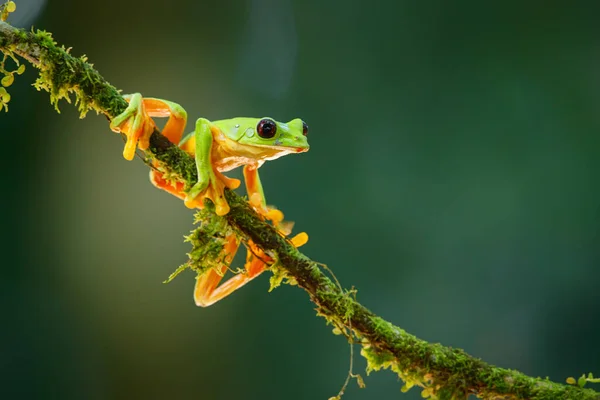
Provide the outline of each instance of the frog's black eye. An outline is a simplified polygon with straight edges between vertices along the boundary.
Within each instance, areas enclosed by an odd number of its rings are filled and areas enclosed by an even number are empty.
[[[275,136],[277,129],[277,125],[273,120],[264,118],[259,122],[256,129],[258,134],[261,138],[268,139],[272,138]]]
[[[308,132],[308,126],[303,120],[303,135],[306,136],[307,136]]]

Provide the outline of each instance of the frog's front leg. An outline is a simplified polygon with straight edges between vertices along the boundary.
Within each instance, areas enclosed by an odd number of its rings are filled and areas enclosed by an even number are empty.
[[[189,191],[186,196],[185,201],[186,206],[190,208],[202,207],[203,201],[206,198],[211,199],[215,205],[216,210],[216,214],[221,216],[227,214],[230,208],[224,196],[224,188],[234,189],[238,187],[240,183],[238,179],[230,179],[221,174],[212,163],[213,129],[215,134],[220,134],[219,128],[204,118],[199,118],[196,123],[195,134],[195,158],[198,176],[198,181]]]
[[[249,202],[257,212],[269,220],[272,221],[274,226],[283,234],[288,235],[291,231],[293,226],[293,222],[283,221],[284,217],[283,213],[279,210],[268,207],[266,201],[263,189],[258,172],[258,167],[247,165],[245,165],[243,171]],[[308,236],[304,233],[303,234],[308,241]]]
[[[269,209],[267,205],[263,189],[258,172],[258,167],[250,165],[245,165],[243,171],[249,202],[257,212],[264,216],[276,224],[283,220],[283,214],[281,211],[274,209]]]

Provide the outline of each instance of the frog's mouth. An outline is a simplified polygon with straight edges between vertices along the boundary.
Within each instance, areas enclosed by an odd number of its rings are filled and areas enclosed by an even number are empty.
[[[293,154],[300,153],[308,151],[307,147],[276,146],[269,145],[263,145],[259,146],[256,146],[257,149],[261,147],[262,151],[257,151],[256,157],[265,160],[273,160],[289,154]]]
[[[281,140],[281,137],[276,139],[272,145],[265,145],[268,147],[272,147],[276,148],[280,150],[293,150],[290,152],[295,152],[299,153],[304,152],[309,150],[309,146],[307,142],[305,137],[301,136],[296,136],[291,139],[286,139],[285,142]]]
[[[299,153],[306,152],[309,150],[309,146],[301,147],[303,146],[294,147],[296,146],[285,146],[271,145],[267,145],[259,144],[261,145],[256,145],[254,146],[267,149],[271,149],[279,153],[289,154],[290,153]]]

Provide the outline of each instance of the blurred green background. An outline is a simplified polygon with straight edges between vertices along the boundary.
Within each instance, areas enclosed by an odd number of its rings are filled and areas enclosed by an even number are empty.
[[[299,116],[309,123],[311,152],[268,163],[260,170],[269,202],[278,205],[311,240],[302,250],[313,259],[328,264],[346,287],[357,286],[360,302],[420,338],[464,349],[488,362],[559,381],[586,372],[600,373],[600,264],[600,38],[597,18],[600,2],[582,1],[559,7],[557,2],[456,2],[304,0],[61,1],[21,0],[12,20],[16,25],[46,29],[77,55],[85,54],[111,83],[125,91],[173,100],[187,108],[191,120],[268,115],[283,121]],[[75,108],[63,102],[59,116],[49,104],[48,95],[32,89],[33,67],[11,87],[10,113],[1,113],[3,187],[1,304],[4,308],[0,342],[0,397],[36,399],[325,399],[336,394],[345,377],[350,356],[344,339],[333,335],[300,289],[285,286],[267,294],[268,274],[211,308],[197,308],[192,301],[193,275],[187,272],[168,285],[160,283],[187,258],[182,236],[192,229],[192,213],[177,199],[151,186],[145,164],[122,159],[123,140],[109,130],[106,119],[92,114],[80,121]],[[344,399],[420,399],[418,388],[404,395],[393,373],[383,372],[367,377],[364,391],[351,384]],[[357,355],[357,371],[363,373],[364,361]]]

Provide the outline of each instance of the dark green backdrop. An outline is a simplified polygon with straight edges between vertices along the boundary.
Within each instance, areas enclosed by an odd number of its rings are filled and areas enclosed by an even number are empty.
[[[284,121],[299,116],[309,123],[311,152],[268,163],[260,170],[269,202],[280,206],[310,237],[305,254],[330,266],[344,286],[357,286],[359,300],[379,314],[424,339],[462,348],[492,363],[560,381],[587,371],[600,374],[600,246],[600,61],[599,2],[576,1],[561,7],[552,2],[410,1],[261,0],[111,1],[96,2],[52,0],[32,23],[51,32],[77,55],[85,53],[110,82],[123,90],[177,101],[187,109],[191,119],[268,115]],[[47,95],[30,88],[34,75],[31,69],[11,87],[10,113],[0,115],[2,150],[2,253],[0,354],[0,397],[36,399],[325,399],[337,393],[348,367],[348,349],[343,339],[333,335],[300,289],[285,286],[269,294],[267,275],[208,310],[195,307],[192,300],[193,275],[187,272],[168,285],[160,284],[187,256],[182,236],[192,229],[192,213],[178,200],[151,187],[144,164],[122,160],[122,140],[109,130],[106,119],[91,114],[80,121],[74,108],[63,102],[60,116],[50,107]],[[417,388],[404,396],[393,373],[383,372],[367,377],[364,391],[352,385],[344,399],[417,399]],[[23,18],[31,2],[22,1],[13,20]],[[365,363],[357,356],[358,370],[362,373]]]

